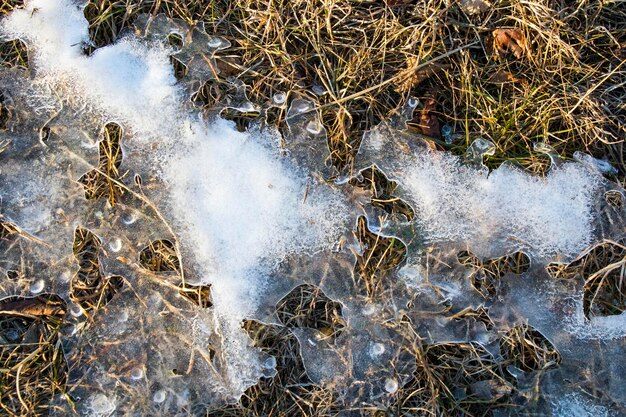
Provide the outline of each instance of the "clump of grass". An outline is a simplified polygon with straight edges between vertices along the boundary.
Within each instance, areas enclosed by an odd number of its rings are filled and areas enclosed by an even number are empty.
[[[550,367],[557,366],[561,360],[561,355],[552,344],[538,330],[527,324],[512,327],[500,340],[500,351],[504,360],[524,371],[529,372],[541,370]]]
[[[329,390],[313,384],[308,377],[299,354],[299,342],[287,328],[282,326],[265,325],[254,321],[246,321],[243,326],[254,342],[254,345],[266,353],[276,358],[276,375],[269,378],[262,378],[257,385],[250,387],[244,394],[238,404],[208,411],[207,416],[218,417],[288,416],[292,417],[318,417],[334,415],[338,411],[336,407],[336,401]]]
[[[12,106],[8,103],[7,103],[5,95],[0,91],[0,131],[4,131],[9,127],[9,123],[12,117]],[[6,144],[2,144],[3,146]]]
[[[139,264],[147,270],[158,273],[163,272],[176,272],[180,274],[181,270],[181,263],[177,253],[175,245],[172,241],[165,239],[159,239],[151,243],[139,253]],[[182,280],[178,286],[180,295],[202,308],[209,308],[213,306],[213,303],[210,285],[192,285]]]
[[[342,316],[342,305],[328,298],[320,289],[308,284],[304,284],[297,287],[288,294],[277,304],[276,311],[281,322],[288,327],[305,327],[319,330],[324,336],[335,338],[340,335],[345,326],[345,323]]]
[[[181,282],[179,285],[179,293],[188,299],[195,304],[202,308],[209,308],[213,306],[211,291],[211,285],[191,285]]]
[[[560,279],[581,279],[585,281],[583,297],[583,310],[585,317],[615,315],[620,314],[626,310],[626,248],[622,242],[605,241],[591,247],[569,264],[550,264],[547,271],[554,277]]]
[[[6,15],[7,14],[13,11],[15,8],[23,6],[24,0],[3,0],[0,4],[0,16]]]
[[[142,267],[150,271],[157,272],[161,272],[180,271],[180,262],[173,242],[166,239],[161,239],[152,242],[139,253],[139,262]]]
[[[411,379],[398,391],[395,403],[388,409],[388,414],[395,417],[407,417],[417,415],[459,416],[472,415],[490,416],[494,410],[509,404],[513,387],[506,377],[502,367],[485,348],[476,343],[446,343],[429,345],[415,344],[417,368]]]
[[[373,166],[360,172],[362,180],[353,179],[349,182],[354,186],[357,186],[367,190],[371,191],[372,195],[371,200],[372,205],[382,208],[386,212],[393,216],[401,215],[408,220],[412,220],[414,216],[414,212],[409,204],[394,195],[397,185],[397,183],[388,179],[377,167]]]
[[[0,60],[3,66],[10,67],[16,67],[24,69],[28,69],[28,53],[27,48],[23,41],[16,39],[0,43]]]
[[[122,129],[117,123],[108,123],[104,126],[103,133],[103,138],[99,143],[99,159],[98,168],[89,171],[82,176],[78,181],[83,185],[85,192],[85,198],[89,199],[97,199],[104,196],[108,199],[110,204],[114,206],[116,202],[123,193],[124,189],[120,186],[118,181],[121,177],[119,170],[122,160],[121,138],[122,134]]]
[[[355,269],[356,287],[366,296],[374,299],[382,294],[385,289],[389,287],[384,280],[389,276],[389,271],[396,267],[405,259],[406,251],[406,246],[398,239],[393,237],[389,238],[376,233],[372,233],[368,228],[366,219],[362,216],[358,221],[356,235],[362,249],[362,254],[358,256]]]
[[[51,408],[50,402],[54,396],[64,392],[68,371],[61,346],[58,339],[58,332],[66,311],[65,303],[58,297],[53,295],[41,295],[35,298],[13,297],[0,301],[0,361],[2,368],[0,375],[0,414],[12,417],[19,417],[47,415]]]
[[[75,231],[73,250],[74,254],[79,264],[79,269],[75,276],[71,279],[70,292],[71,298],[87,311],[94,311],[106,305],[122,287],[124,283],[124,279],[120,276],[115,276],[105,277],[101,269],[99,257],[99,253],[101,249],[101,243],[98,237],[94,235],[91,231],[79,227]]]
[[[478,258],[469,251],[464,251],[457,253],[457,258],[461,264],[474,270],[470,276],[470,281],[472,285],[483,297],[487,298],[496,295],[501,279],[506,273],[521,274],[527,271],[530,266],[530,260],[528,256],[522,252],[517,252],[500,257],[483,261]]]

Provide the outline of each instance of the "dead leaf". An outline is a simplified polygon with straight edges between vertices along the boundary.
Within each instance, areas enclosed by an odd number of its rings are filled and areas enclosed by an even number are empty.
[[[0,305],[0,315],[22,315],[39,317],[48,316],[58,316],[62,317],[65,313],[66,306],[60,299],[56,299],[56,297],[38,296],[33,298],[16,298],[4,300]]]
[[[409,57],[406,61],[406,68],[401,71],[400,80],[395,90],[401,93],[408,93],[413,88],[437,73],[450,68],[450,64],[441,63],[435,62],[418,69],[420,62],[417,57]]]
[[[483,13],[489,10],[493,6],[490,2],[486,0],[460,0],[459,3],[463,11],[469,15],[473,15]]]
[[[522,82],[523,80],[514,76],[511,72],[503,70],[499,70],[491,76],[487,81],[494,84],[517,83]]]
[[[441,135],[441,127],[438,119],[435,113],[437,105],[437,101],[433,98],[429,98],[425,101],[423,109],[419,110],[419,116],[418,125],[420,129],[422,134],[428,136],[435,138],[439,138]]]
[[[517,28],[501,28],[495,29],[492,33],[493,39],[493,49],[497,57],[499,57],[508,53],[512,53],[518,60],[530,53],[529,52],[527,41],[523,32]]]

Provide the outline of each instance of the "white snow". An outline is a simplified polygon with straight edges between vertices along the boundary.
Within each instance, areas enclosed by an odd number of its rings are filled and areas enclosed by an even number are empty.
[[[176,83],[169,57],[171,51],[159,43],[145,43],[133,37],[125,37],[114,44],[97,49],[90,58],[81,52],[82,43],[88,40],[88,26],[81,9],[69,0],[33,0],[0,22],[3,37],[24,39],[28,46],[34,75],[33,84],[43,92],[51,91],[76,107],[84,106],[104,119],[119,122],[131,138],[134,150],[143,150],[146,165],[153,167],[168,191],[165,200],[157,202],[186,248],[192,248],[199,280],[211,285],[215,311],[218,317],[218,332],[224,336],[224,355],[232,368],[229,377],[236,390],[242,391],[247,387],[239,382],[249,383],[255,379],[256,367],[240,322],[254,312],[262,295],[268,274],[289,254],[329,250],[339,238],[348,214],[341,197],[327,186],[309,184],[308,176],[281,158],[279,150],[271,146],[279,140],[262,134],[237,133],[231,122],[219,121],[210,125],[185,109],[184,102],[188,99]],[[160,149],[155,155],[153,145]]]
[[[416,220],[429,243],[456,242],[467,244],[474,253],[486,256],[497,256],[520,249],[542,258],[560,257],[565,258],[574,256],[592,241],[595,228],[593,206],[602,178],[594,169],[580,163],[567,163],[549,172],[545,177],[532,175],[510,165],[503,165],[490,173],[475,166],[463,164],[461,158],[447,153],[424,149],[406,157],[398,158],[390,171],[398,182],[404,194],[398,195],[410,201],[416,213]],[[387,131],[374,131],[368,137],[364,147],[372,154],[383,149],[397,149],[394,139]],[[381,168],[385,169],[388,160],[382,159]],[[387,158],[396,158],[395,153],[388,153]]]

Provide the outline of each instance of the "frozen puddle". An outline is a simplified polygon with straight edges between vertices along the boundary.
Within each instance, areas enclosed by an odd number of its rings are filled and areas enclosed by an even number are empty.
[[[289,107],[285,138],[275,129],[255,123],[244,133],[216,114],[202,116],[190,103],[191,86],[211,78],[210,62],[195,60],[186,79],[176,81],[169,55],[186,59],[202,50],[209,56],[229,43],[195,29],[178,51],[165,42],[168,34],[190,30],[164,18],[140,19],[135,32],[87,57],[82,47],[90,40],[82,9],[70,1],[32,1],[0,22],[2,38],[24,40],[29,51],[29,70],[1,69],[2,93],[12,115],[0,137],[8,147],[0,154],[1,214],[20,229],[19,245],[7,245],[2,264],[4,274],[20,269],[23,277],[0,286],[2,296],[57,293],[71,306],[63,327],[66,356],[72,368],[67,389],[79,415],[186,415],[237,401],[248,388],[280,372],[281,361],[254,345],[241,323],[246,319],[286,328],[296,341],[310,385],[329,387],[339,404],[391,406],[401,400],[421,372],[416,355],[432,361],[434,352],[446,352],[448,342],[465,357],[493,361],[501,395],[486,398],[496,404],[532,402],[534,412],[549,410],[566,415],[568,410],[608,410],[624,406],[622,356],[626,325],[622,314],[605,315],[599,303],[604,280],[585,283],[579,275],[564,281],[548,273],[547,264],[564,266],[600,239],[622,239],[624,232],[624,208],[604,196],[607,190],[623,202],[623,190],[604,179],[591,158],[559,164],[544,177],[535,177],[507,165],[489,173],[480,162],[489,145],[478,141],[465,159],[434,151],[400,131],[383,124],[365,135],[358,161],[360,171],[375,166],[398,185],[394,191],[416,213],[412,219],[391,217],[347,180],[333,185],[325,181],[327,152],[324,133],[310,102],[279,96],[264,104],[249,102],[240,90],[229,106],[262,113],[272,106]],[[367,251],[353,232],[363,215],[371,231],[385,241],[394,236],[407,248],[400,271],[391,271],[376,290],[364,292],[353,266]],[[288,318],[289,303],[281,301],[287,293],[336,303],[332,313],[342,321],[341,331],[330,337],[328,327]],[[538,331],[527,337],[545,338],[551,360],[527,366],[505,362],[516,330],[527,324]],[[595,405],[566,405],[552,398],[581,398],[561,381],[578,379],[587,374],[586,387],[609,383]],[[459,401],[487,392],[487,376],[482,376],[462,392],[448,393]],[[488,309],[491,323],[460,313]],[[65,395],[55,399],[63,416],[73,408]],[[529,397],[537,377],[544,397],[537,402]],[[498,258],[516,252],[525,255],[526,263]],[[98,297],[89,299],[85,286],[96,288]],[[591,289],[599,296],[583,298]],[[554,368],[539,376],[542,367]],[[200,300],[210,290],[210,300]]]

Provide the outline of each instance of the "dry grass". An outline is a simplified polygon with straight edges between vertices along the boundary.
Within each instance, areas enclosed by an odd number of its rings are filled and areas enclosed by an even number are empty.
[[[452,343],[425,345],[415,342],[417,368],[412,377],[398,392],[395,402],[387,412],[393,417],[426,416],[489,416],[497,409],[508,405],[514,388],[508,380],[501,363],[497,362],[481,345],[474,343]]]
[[[530,266],[530,260],[528,256],[522,252],[517,252],[500,257],[483,261],[478,258],[469,251],[463,251],[456,255],[461,264],[473,270],[470,276],[470,281],[473,287],[485,298],[492,297],[496,295],[502,277],[508,273],[521,274],[527,271]]]
[[[254,341],[255,346],[276,358],[276,375],[271,378],[262,378],[258,384],[248,389],[237,405],[224,407],[220,409],[208,411],[207,416],[216,417],[252,417],[261,416],[284,417],[319,417],[335,415],[337,410],[331,392],[312,383],[307,376],[299,352],[299,343],[286,327],[266,325],[252,321],[246,321],[244,327]]]
[[[121,178],[119,170],[122,160],[122,151],[121,144],[122,130],[120,126],[115,123],[107,123],[103,129],[103,138],[99,143],[99,157],[98,168],[87,172],[78,180],[84,187],[86,200],[97,199],[104,196],[108,199],[112,207],[116,202],[123,193],[123,189],[118,182]]]
[[[394,238],[388,238],[376,233],[372,233],[368,228],[366,219],[362,216],[358,221],[356,235],[362,249],[362,254],[357,256],[357,260],[355,270],[356,287],[361,293],[369,298],[376,299],[388,286],[385,281],[391,270],[398,266],[405,258],[406,252],[406,248],[404,244],[400,239]]]
[[[513,365],[526,372],[537,371],[558,365],[561,360],[560,354],[552,344],[538,331],[531,326],[527,325],[520,325],[510,329],[500,340],[500,352],[505,361]]]
[[[585,317],[615,315],[620,314],[626,310],[626,246],[621,242],[612,242],[608,241],[600,243],[589,248],[576,259],[568,264],[552,264],[548,266],[548,272],[557,279],[580,279],[584,282],[583,309]]]
[[[337,167],[349,169],[363,132],[383,120],[411,96],[423,99],[413,129],[433,136],[441,145],[460,153],[479,135],[496,143],[496,154],[488,161],[492,167],[504,160],[514,160],[535,171],[545,169],[546,160],[532,152],[532,144],[537,141],[546,142],[567,158],[576,150],[585,150],[599,156],[606,156],[624,171],[624,141],[626,125],[624,72],[623,61],[626,56],[626,14],[618,2],[581,1],[575,4],[544,0],[527,2],[503,1],[479,14],[468,14],[459,4],[440,1],[275,0],[270,2],[254,0],[219,1],[179,0],[91,0],[85,10],[94,47],[100,47],[116,40],[140,13],[165,13],[193,24],[204,22],[207,32],[226,36],[234,46],[216,57],[224,79],[233,75],[244,82],[253,101],[265,102],[277,92],[286,92],[291,96],[305,96],[315,102],[328,132],[332,151],[331,158]],[[494,29],[500,29],[519,32],[525,43],[524,54],[495,42]],[[449,146],[437,138],[436,125],[451,128],[453,141]]]
[[[62,393],[67,379],[67,368],[61,346],[58,339],[58,332],[66,311],[65,303],[58,297],[53,295],[43,295],[33,298],[14,297],[2,300],[0,307],[0,415],[25,417],[46,415],[51,407],[50,402],[54,395]]]
[[[328,298],[320,289],[307,284],[304,284],[297,287],[284,297],[276,306],[276,311],[281,322],[287,327],[305,327],[319,330],[323,334],[327,337],[337,338],[341,332],[345,325],[342,315],[342,308],[341,304]]]
[[[101,243],[98,237],[94,235],[91,231],[80,227],[75,230],[73,250],[75,258],[78,262],[79,267],[78,271],[71,281],[70,290],[70,296],[74,302],[78,303],[82,308],[88,312],[93,312],[107,304],[122,287],[124,283],[124,279],[119,276],[115,276],[105,277],[102,271],[99,258],[101,249]]]
[[[264,103],[279,91],[313,100],[328,133],[332,161],[338,170],[351,170],[363,132],[384,120],[412,97],[421,98],[410,130],[431,136],[436,146],[461,154],[477,136],[495,142],[497,153],[486,161],[491,168],[506,160],[517,162],[535,172],[543,172],[548,159],[533,152],[532,142],[543,141],[568,158],[577,149],[607,158],[620,169],[619,179],[626,182],[626,82],[626,11],[620,2],[589,0],[559,3],[555,0],[501,1],[479,14],[469,14],[458,3],[440,0],[411,1],[311,0],[90,0],[85,10],[93,44],[84,49],[87,54],[118,39],[141,13],[164,13],[192,24],[204,23],[207,32],[227,37],[233,46],[215,57],[222,76],[203,85],[191,100],[207,110],[235,94],[237,88],[226,77],[236,77],[246,85],[250,99]],[[248,322],[245,327],[258,347],[277,358],[277,375],[249,389],[238,405],[208,413],[223,416],[326,416],[338,412],[333,395],[307,379],[290,326],[308,326],[336,336],[343,326],[340,306],[311,286],[298,287],[276,307],[285,327]],[[417,370],[412,380],[401,389],[386,415],[487,415],[508,402],[512,390],[499,364],[478,344],[424,345],[414,342]],[[0,384],[3,410],[10,415],[42,415],[50,398],[65,382],[64,364],[56,336],[61,310],[44,318],[7,314],[0,316],[0,347],[4,370]],[[585,279],[585,311],[587,315],[616,314],[626,309],[623,245],[612,244],[598,247],[568,266],[552,266],[558,278],[581,276]],[[376,298],[385,289],[385,278],[404,258],[406,248],[397,240],[373,234],[361,218],[356,233],[364,251],[355,265],[357,284],[367,297]],[[99,239],[87,230],[77,228],[74,247],[80,270],[72,282],[73,298],[90,312],[104,305],[124,281],[118,277],[104,278],[98,265]],[[107,124],[100,145],[99,167],[81,179],[87,198],[106,197],[113,206],[122,193],[116,182],[122,160],[120,126]],[[500,343],[504,359],[530,372],[559,362],[558,352],[533,329],[523,325],[510,330]],[[476,270],[472,284],[485,297],[493,296],[504,273],[523,273],[529,266],[524,254],[483,261],[469,253],[459,256],[460,262]],[[415,215],[409,206],[394,196],[395,184],[374,169],[363,172],[363,186],[373,192],[372,202],[392,214]],[[161,239],[140,253],[140,265],[153,272],[182,271],[173,243]],[[27,67],[28,55],[21,41],[0,44],[0,55],[5,65]],[[180,283],[181,293],[202,307],[211,307],[210,287]],[[5,129],[12,113],[0,91],[0,129]],[[484,308],[456,314],[493,324]],[[256,114],[227,114],[242,131]],[[280,109],[265,120],[284,128],[286,114]],[[20,231],[2,220],[0,237],[5,240]],[[514,45],[506,45],[498,28],[522,36]],[[21,0],[1,0],[0,14],[9,13]],[[9,333],[32,338],[32,343],[18,343],[5,339]],[[177,78],[185,77],[185,63],[172,59]]]

